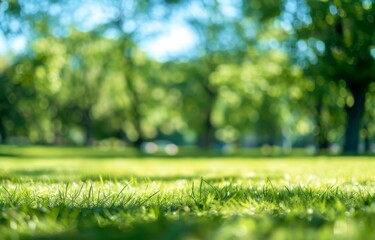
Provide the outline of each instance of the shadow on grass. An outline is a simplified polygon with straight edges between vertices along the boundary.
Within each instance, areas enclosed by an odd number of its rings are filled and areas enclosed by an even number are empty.
[[[294,149],[289,152],[283,152],[281,148],[269,148],[266,152],[263,148],[241,149],[228,152],[220,150],[204,150],[193,147],[181,147],[179,152],[175,155],[171,156],[163,152],[159,152],[154,154],[149,154],[130,147],[112,148],[86,147],[67,147],[45,146],[10,146],[0,145],[0,157],[17,158],[24,158],[28,159],[37,158],[83,158],[95,159],[124,158],[133,158],[146,159],[150,158],[171,159],[187,158],[194,159],[204,158],[208,159],[225,158],[243,158],[264,159],[264,158],[275,159],[280,158],[311,157],[315,156],[310,152],[306,151],[306,149]],[[333,154],[323,153],[319,156],[330,156]]]
[[[0,157],[17,157],[20,156],[14,153],[1,153],[0,151]]]
[[[232,216],[228,217],[220,216],[208,216],[204,217],[190,216],[183,216],[177,219],[171,219],[161,216],[154,220],[136,222],[130,226],[121,226],[121,224],[114,224],[101,226],[97,223],[81,223],[75,228],[67,231],[54,234],[40,234],[32,236],[25,236],[25,239],[126,239],[132,239],[136,240],[143,239],[167,240],[190,239],[235,239],[241,237],[241,239],[267,239],[274,238],[276,234],[280,234],[281,229],[288,239],[304,239],[306,232],[312,234],[311,239],[323,239],[331,237],[332,232],[325,232],[320,230],[333,228],[334,223],[325,219],[323,216],[316,215],[309,219],[293,218],[281,216],[262,215],[264,216]]]
[[[13,170],[0,174],[0,180],[12,180],[17,179],[17,182],[29,182],[31,178],[35,182],[43,182],[47,181],[50,183],[69,183],[77,181],[81,182],[122,181],[130,182],[135,181],[138,183],[157,182],[168,182],[185,181],[192,182],[196,180],[200,180],[203,178],[208,181],[213,182],[221,182],[226,181],[231,182],[239,180],[250,179],[254,181],[268,180],[266,179],[275,180],[284,179],[286,175],[282,174],[273,173],[272,177],[264,175],[254,175],[248,176],[228,174],[229,175],[220,175],[209,172],[203,172],[195,174],[174,174],[163,176],[150,174],[140,175],[128,173],[114,175],[109,173],[99,174],[95,175],[89,174],[83,174],[78,171],[68,170],[51,169],[46,169],[25,170],[21,169]]]
[[[215,231],[223,221],[223,219],[217,217],[214,219],[204,219],[195,217],[181,220],[169,220],[163,216],[158,219],[151,221],[138,222],[130,226],[122,226],[116,224],[104,226],[100,226],[96,223],[87,224],[83,223],[79,224],[76,229],[56,234],[50,234],[28,237],[28,239],[106,239],[132,239],[136,240],[149,239],[177,239],[212,239],[211,237]]]
[[[29,182],[31,178],[35,182],[42,181],[40,182],[45,182],[47,176],[48,183],[70,183],[75,181],[90,182],[94,181],[98,182],[102,180],[105,181],[136,181],[139,183],[144,183],[156,181],[169,182],[174,182],[182,180],[190,181],[199,180],[202,176],[188,175],[183,175],[161,176],[142,176],[132,175],[112,176],[100,175],[103,177],[95,176],[89,176],[75,177],[75,179],[73,174],[71,179],[69,175],[64,174],[63,172],[59,172],[60,175],[56,175],[53,171],[43,170],[38,171],[15,171],[10,173],[4,174],[0,176],[0,180],[12,180],[18,178],[17,182]],[[243,179],[243,177],[235,176],[224,176],[222,177],[205,177],[205,179],[214,182],[227,181],[225,180],[232,181],[238,179]],[[48,174],[53,174],[52,176],[48,176]]]
[[[21,239],[167,239],[234,239],[241,234],[251,238],[262,239],[267,239],[273,236],[274,233],[281,229],[285,229],[292,234],[298,229],[300,236],[294,235],[297,239],[301,239],[306,230],[318,231],[325,227],[332,228],[333,222],[320,215],[314,215],[308,218],[279,215],[262,214],[255,216],[251,216],[239,214],[230,216],[220,215],[216,213],[200,216],[195,213],[183,213],[179,212],[165,216],[163,212],[154,217],[148,218],[146,215],[142,216],[135,212],[132,216],[132,207],[140,207],[138,206],[129,206],[125,209],[121,208],[58,208],[52,209],[52,212],[57,211],[59,212],[55,222],[59,224],[67,224],[66,230],[54,233],[38,233],[23,235]],[[28,214],[38,216],[39,219],[50,217],[43,212],[32,210]],[[131,212],[126,214],[122,215],[126,211]]]
[[[65,172],[60,170],[52,169],[48,168],[50,169],[40,169],[28,170],[24,169],[20,170],[20,169],[10,171],[12,172],[7,175],[11,175],[14,179],[15,176],[19,177],[26,176],[34,177],[50,175],[63,174],[67,173]],[[73,173],[71,172],[69,171],[69,173]]]

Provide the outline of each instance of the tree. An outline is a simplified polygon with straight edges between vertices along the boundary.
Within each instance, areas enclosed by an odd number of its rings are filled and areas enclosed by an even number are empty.
[[[373,142],[374,138],[375,126],[374,122],[375,118],[375,110],[374,112],[375,106],[375,100],[374,96],[375,90],[375,83],[370,83],[368,92],[366,95],[366,107],[365,114],[363,122],[363,126],[361,130],[361,137],[363,138],[364,142],[364,150],[366,153],[373,151],[371,143]]]
[[[189,93],[185,90],[184,102],[197,103],[196,115],[195,121],[200,125],[198,128],[200,146],[206,149],[213,147],[215,140],[216,127],[213,121],[213,113],[216,103],[218,95],[218,90],[216,86],[212,84],[210,77],[217,69],[218,66],[226,62],[240,62],[240,55],[234,56],[242,51],[241,39],[236,36],[236,23],[238,18],[225,13],[225,8],[237,8],[230,3],[209,0],[207,1],[193,1],[189,4],[185,3],[184,8],[185,9],[184,16],[186,20],[196,33],[198,40],[195,55],[186,66],[190,67],[186,80],[191,87],[189,90],[196,89]],[[199,94],[199,98],[193,96]],[[200,13],[195,12],[199,9]],[[188,99],[189,95],[192,99]]]
[[[35,85],[33,79],[33,75],[35,63],[31,57],[27,55],[21,55],[5,65],[5,68],[1,70],[0,77],[0,107],[1,143],[8,143],[8,137],[19,136],[28,136],[31,128],[32,128],[32,121],[29,119],[38,119],[36,115],[37,112],[35,107],[36,91]]]
[[[9,43],[16,38],[27,39],[27,44],[23,50],[9,66],[5,80],[9,83],[16,82],[18,90],[23,89],[27,94],[22,97],[17,98],[17,105],[11,105],[16,109],[8,109],[7,112],[21,112],[25,119],[31,119],[31,114],[34,118],[34,121],[27,121],[28,124],[17,124],[29,128],[28,134],[30,138],[36,141],[50,142],[53,137],[50,136],[51,131],[55,133],[55,142],[60,142],[59,137],[61,135],[58,130],[60,126],[57,114],[57,100],[55,100],[56,93],[61,85],[59,69],[64,65],[60,60],[65,57],[61,49],[55,36],[63,34],[65,29],[61,23],[62,18],[64,18],[64,10],[68,9],[69,4],[63,6],[59,1],[43,0],[37,2],[17,1],[19,0],[11,1],[6,0],[1,2],[1,12],[0,29]],[[46,118],[51,117],[49,114],[55,115],[56,120],[52,131],[48,128],[52,128]],[[15,121],[19,118],[12,118],[7,121],[14,123],[9,125],[17,125]],[[32,100],[25,96],[36,94]],[[23,109],[24,107],[33,109],[33,111]],[[49,106],[49,109],[44,109]]]
[[[150,20],[156,17],[165,17],[163,16],[158,16],[158,13],[153,10],[155,6],[163,6],[164,3],[168,5],[174,3],[170,1],[161,2],[157,1],[108,1],[107,4],[115,16],[102,25],[103,33],[109,30],[116,32],[117,47],[123,55],[122,58],[123,80],[126,86],[126,92],[123,93],[128,96],[129,102],[129,112],[127,112],[127,118],[132,128],[131,138],[136,148],[140,148],[145,139],[145,131],[142,123],[145,116],[143,108],[146,104],[143,100],[142,94],[144,93],[147,80],[140,74],[140,69],[144,70],[143,66],[145,61],[143,61],[139,54],[140,52],[137,45],[135,43],[144,37],[144,32],[141,31],[147,24],[146,17]]]
[[[30,60],[32,63],[32,70],[28,73],[24,72],[31,78],[31,82],[35,89],[36,94],[34,114],[36,115],[32,124],[34,125],[30,131],[33,136],[32,139],[37,140],[42,140],[48,143],[62,144],[62,128],[61,115],[64,108],[63,102],[61,100],[61,96],[64,92],[63,91],[64,80],[62,74],[64,68],[68,59],[67,50],[65,45],[62,41],[52,36],[40,38],[34,41],[31,47],[32,51]]]
[[[113,53],[114,41],[105,38],[93,31],[85,33],[73,29],[69,35],[61,40],[66,43],[67,49],[68,59],[62,72],[64,79],[63,85],[65,90],[62,97],[65,106],[75,110],[79,116],[77,124],[81,125],[85,132],[84,145],[92,145],[94,140],[93,131],[93,111],[98,101],[98,97],[102,88],[109,70],[112,68],[108,67],[111,63],[108,58],[108,54]]]
[[[176,91],[181,93],[181,103],[179,107],[181,115],[190,130],[194,132],[198,137],[198,143],[202,148],[207,149],[213,146],[215,135],[215,128],[212,122],[212,113],[217,96],[216,89],[210,82],[210,77],[218,63],[208,60],[209,56],[204,56],[204,57],[183,63],[173,64],[175,65],[169,64],[172,68],[176,68],[183,73],[180,80],[173,84]]]
[[[298,38],[303,39],[315,38],[321,40],[324,44],[324,52],[319,56],[319,60],[330,68],[330,73],[325,76],[326,81],[344,81],[346,87],[351,95],[347,97],[345,109],[347,117],[345,136],[345,141],[343,149],[344,153],[354,153],[358,152],[358,148],[361,125],[365,110],[366,95],[370,83],[374,81],[374,76],[375,64],[372,49],[374,42],[373,36],[375,32],[373,27],[374,15],[374,8],[372,2],[368,1],[358,1],[354,3],[345,1],[307,1],[305,5],[301,2],[297,9],[306,9],[306,15],[299,18],[294,24]],[[294,10],[295,17],[297,15],[295,10]]]
[[[218,101],[214,111],[215,121],[219,128],[221,133],[221,140],[227,142],[234,142],[247,135],[256,135],[257,140],[257,144],[282,145],[284,140],[285,134],[291,134],[293,127],[296,123],[291,121],[294,117],[298,116],[296,105],[302,99],[304,88],[302,71],[298,67],[290,65],[288,57],[284,51],[272,49],[264,50],[253,48],[251,52],[241,65],[229,64],[222,64],[218,69],[211,77],[212,82],[219,88]]]
[[[15,108],[11,105],[15,100],[15,95],[12,94],[14,87],[12,83],[6,73],[5,74],[6,68],[6,64],[7,64],[5,59],[0,59],[0,67],[1,65],[0,72],[0,119],[0,143],[5,143],[7,142],[8,134],[5,124],[6,118],[10,111]]]
[[[346,103],[348,92],[345,88],[345,82],[326,81],[326,77],[329,73],[330,67],[320,61],[316,62],[316,55],[319,56],[321,50],[317,49],[316,45],[320,46],[315,39],[307,42],[301,41],[297,48],[298,60],[294,60],[304,71],[305,78],[304,79],[305,90],[304,98],[299,101],[299,108],[302,114],[311,118],[313,126],[312,131],[315,139],[316,153],[318,154],[328,150],[334,142],[341,142],[340,137],[344,131],[345,115],[343,109]],[[314,55],[310,55],[311,59],[304,59],[309,45],[310,54],[314,51]]]

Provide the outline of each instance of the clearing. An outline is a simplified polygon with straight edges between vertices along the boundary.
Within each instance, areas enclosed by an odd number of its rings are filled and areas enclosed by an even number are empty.
[[[21,239],[110,239],[114,238],[131,239],[348,239],[375,239],[375,160],[371,157],[275,157],[271,158],[221,157],[135,157],[119,155],[115,150],[101,154],[99,150],[81,149],[53,149],[40,147],[32,148],[1,147],[0,152],[0,203],[1,207],[0,224],[0,234],[2,238]]]

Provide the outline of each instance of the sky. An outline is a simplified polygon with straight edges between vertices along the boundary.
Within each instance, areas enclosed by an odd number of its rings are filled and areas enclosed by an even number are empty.
[[[151,40],[145,41],[140,44],[141,49],[149,56],[157,60],[165,61],[171,58],[176,57],[189,51],[196,43],[196,39],[193,34],[191,30],[187,27],[181,24],[176,24],[174,25],[166,26],[167,29],[168,30],[157,36]],[[18,37],[12,40],[10,43],[6,44],[5,39],[1,34],[0,37],[0,54],[5,55],[10,48],[12,52],[20,53],[25,48],[27,41],[25,37]]]
[[[156,29],[157,33],[148,38],[139,42],[138,43],[141,49],[150,57],[160,61],[165,61],[188,53],[194,46],[197,42],[195,34],[186,24],[181,21],[172,21],[168,22],[157,22],[149,24],[148,29]],[[99,6],[91,5],[87,5],[89,6],[76,11],[73,17],[77,17],[85,24],[80,27],[84,30],[88,30],[108,19],[108,12],[102,11]],[[25,37],[21,36],[14,38],[7,42],[5,41],[5,37],[0,33],[0,55],[5,55],[10,50],[16,53],[20,53],[24,49],[27,43],[27,39]]]
[[[136,26],[142,30],[136,30],[145,36],[150,35],[151,37],[141,38],[137,42],[140,48],[150,57],[156,60],[165,61],[175,58],[182,57],[189,57],[193,54],[199,41],[196,34],[186,22],[184,18],[186,14],[198,17],[206,15],[202,9],[201,2],[197,1],[193,2],[183,9],[179,9],[174,12],[169,20],[162,20],[149,22],[143,27]],[[84,0],[86,1],[78,2],[73,1],[74,4],[69,4],[67,14],[62,19],[64,24],[68,25],[72,23],[85,31],[92,29],[99,24],[107,21],[113,18],[115,10],[110,7],[103,8],[102,2],[98,1]],[[0,33],[0,54],[4,55],[10,48],[14,52],[21,52],[25,47],[27,43],[27,39],[23,37],[12,39],[8,45],[5,44],[5,39]],[[238,0],[221,0],[223,13],[229,17],[233,17],[239,14],[234,6],[238,4]],[[135,28],[131,24],[132,19],[129,19],[127,28]],[[58,10],[58,7],[51,6],[51,10]],[[163,12],[163,7],[161,7],[160,12]]]
[[[192,31],[188,27],[181,24],[166,25],[166,31],[162,34],[158,36],[154,39],[141,43],[140,46],[149,56],[155,59],[163,61],[183,54],[189,52],[194,46],[197,40]]]
[[[153,21],[141,26],[142,30],[135,30],[146,37],[137,42],[142,50],[144,50],[147,55],[157,60],[163,61],[189,53],[194,46],[198,41],[193,31],[184,21],[181,17],[184,13],[183,11],[178,11],[174,13],[169,21]],[[78,11],[77,15],[82,14],[78,18],[84,17],[88,29],[89,29],[98,24],[111,18],[113,14],[109,8],[103,11],[102,6],[98,4],[91,3],[88,7],[82,8],[81,12]],[[139,26],[135,25],[131,26],[132,22],[128,20],[129,24],[125,27],[131,29]],[[162,15],[163,10],[159,9]],[[151,37],[147,37],[147,35],[151,35]]]

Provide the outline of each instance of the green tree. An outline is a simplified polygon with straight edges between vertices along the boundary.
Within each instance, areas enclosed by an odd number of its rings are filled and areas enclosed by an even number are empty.
[[[293,10],[297,18],[294,24],[299,39],[309,39],[313,38],[321,40],[324,44],[324,52],[319,56],[319,60],[329,68],[330,72],[324,77],[328,81],[338,81],[343,80],[350,94],[347,98],[346,103],[345,110],[347,117],[345,136],[345,141],[343,149],[345,153],[356,153],[358,150],[360,131],[363,117],[365,110],[366,95],[370,83],[374,81],[373,77],[375,66],[373,54],[374,36],[373,20],[374,22],[374,9],[372,1],[357,1],[353,2],[341,1],[307,1],[306,5],[302,4],[298,7],[299,11],[306,8],[305,15],[297,14],[297,10]]]
[[[298,116],[298,112],[294,110],[296,105],[302,98],[305,90],[302,79],[303,77],[301,69],[295,66],[290,66],[288,57],[285,52],[278,50],[259,50],[252,48],[251,54],[247,57],[241,65],[222,64],[215,73],[211,77],[211,81],[219,88],[219,95],[217,105],[215,109],[215,122],[220,128],[221,139],[225,141],[235,141],[247,135],[256,135],[258,144],[281,145],[285,134],[290,134],[294,131],[292,125],[296,124],[292,117]]]
[[[213,121],[213,113],[217,100],[218,94],[218,90],[209,77],[217,70],[218,66],[226,62],[240,62],[241,58],[240,54],[242,50],[241,39],[237,37],[236,30],[238,17],[230,15],[224,11],[228,8],[234,9],[237,7],[230,3],[226,3],[217,1],[191,1],[193,2],[183,4],[185,18],[197,35],[198,41],[195,51],[195,55],[186,66],[189,68],[186,78],[186,84],[191,86],[186,86],[184,93],[184,103],[189,105],[196,111],[195,119],[188,125],[192,126],[198,124],[199,126],[194,127],[198,133],[200,146],[206,149],[213,147],[216,137],[215,138],[216,127]],[[196,13],[197,9],[199,9],[200,13]]]
[[[98,98],[108,72],[111,68],[109,66],[111,62],[108,58],[108,54],[113,53],[114,41],[106,39],[93,31],[85,33],[73,29],[68,36],[61,40],[66,43],[67,49],[67,55],[68,59],[62,72],[62,76],[64,79],[63,87],[64,91],[59,92],[64,95],[60,97],[65,106],[73,109],[77,116],[76,124],[81,125],[85,132],[84,145],[92,145],[94,139],[93,132],[93,110],[98,102]]]
[[[10,79],[7,72],[6,72],[8,63],[7,63],[6,59],[2,58],[0,61],[0,117],[0,143],[6,143],[7,141],[8,135],[8,131],[6,126],[6,122],[7,120],[10,116],[11,111],[15,109],[13,105],[16,99],[16,96],[14,92],[15,87],[13,83]]]
[[[122,55],[122,60],[118,62],[124,65],[120,66],[123,70],[123,80],[127,90],[124,93],[128,98],[129,111],[125,112],[128,124],[127,130],[131,137],[128,138],[133,141],[135,148],[140,148],[146,137],[144,128],[148,125],[143,124],[146,114],[144,109],[147,108],[147,102],[144,101],[144,97],[150,89],[148,88],[154,78],[148,79],[147,72],[144,68],[147,64],[145,60],[145,56],[141,54],[136,42],[141,40],[144,36],[142,29],[147,26],[148,22],[145,18],[151,20],[165,16],[159,16],[158,12],[153,11],[155,6],[162,6],[172,4],[167,1],[163,2],[153,1],[123,1],[108,1],[107,4],[113,13],[114,17],[109,20],[102,27],[104,33],[109,30],[115,31],[117,46]]]
[[[61,99],[63,93],[65,80],[62,75],[63,70],[69,58],[66,46],[61,40],[52,36],[48,37],[39,38],[32,44],[33,58],[32,60],[34,64],[32,76],[34,85],[37,93],[37,97],[36,101],[37,107],[35,111],[39,116],[38,120],[34,124],[36,125],[41,124],[37,127],[33,127],[30,131],[33,136],[32,139],[44,138],[48,143],[62,144],[62,124],[61,117],[64,105]]]
[[[199,59],[188,61],[190,62],[182,63],[172,66],[178,68],[183,74],[180,81],[175,84],[175,89],[182,94],[180,109],[182,117],[190,130],[196,134],[198,138],[199,145],[204,148],[207,149],[213,146],[215,130],[212,121],[212,113],[216,99],[216,88],[209,82],[209,78],[218,63],[208,60],[206,56]]]
[[[33,74],[35,63],[31,57],[27,55],[21,55],[4,66],[5,68],[1,70],[0,77],[0,106],[1,134],[1,143],[7,143],[8,137],[19,136],[28,136],[30,127],[32,126],[32,121],[29,119],[33,119],[37,121],[35,108],[36,90],[33,79]]]
[[[361,136],[364,140],[364,152],[368,152],[372,151],[372,147],[371,143],[373,142],[374,138],[375,126],[374,122],[375,118],[375,110],[374,112],[375,100],[374,96],[375,90],[375,83],[370,83],[368,92],[366,95],[366,107],[365,114],[363,122],[363,126],[361,132]]]

